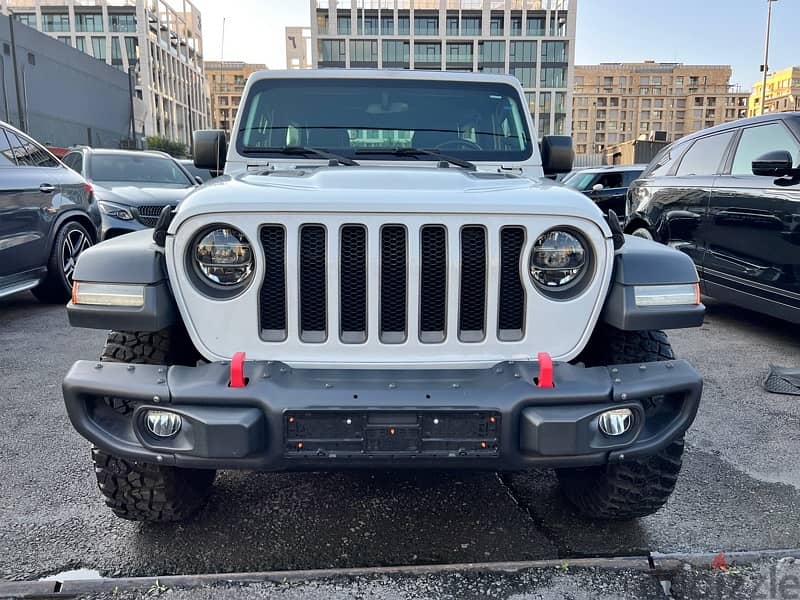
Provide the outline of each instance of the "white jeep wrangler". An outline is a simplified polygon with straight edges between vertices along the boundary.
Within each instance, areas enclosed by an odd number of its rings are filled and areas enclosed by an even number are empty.
[[[126,519],[160,521],[184,519],[199,508],[210,491],[216,469],[304,470],[413,468],[514,470],[555,467],[567,498],[586,516],[600,518],[630,518],[654,513],[671,495],[680,469],[684,434],[696,415],[703,382],[691,365],[674,358],[663,329],[699,326],[704,318],[695,267],[685,254],[649,241],[623,236],[613,213],[608,220],[590,200],[543,177],[571,168],[572,152],[568,137],[543,138],[540,152],[523,91],[515,78],[494,75],[344,70],[255,73],[248,80],[229,146],[223,131],[195,132],[194,164],[225,173],[195,191],[175,210],[165,208],[155,229],[126,235],[85,251],[77,266],[69,319],[74,326],[112,329],[100,362],[78,361],[62,386],[70,421],[91,442],[99,486],[113,512]]]

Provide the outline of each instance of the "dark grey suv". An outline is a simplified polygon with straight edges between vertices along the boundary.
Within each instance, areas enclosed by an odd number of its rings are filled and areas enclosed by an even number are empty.
[[[43,147],[18,130],[0,120],[0,297],[31,289],[38,299],[45,302],[66,303],[70,297],[73,272],[78,256],[97,241],[100,215],[93,198],[92,188],[80,175],[69,169]]]

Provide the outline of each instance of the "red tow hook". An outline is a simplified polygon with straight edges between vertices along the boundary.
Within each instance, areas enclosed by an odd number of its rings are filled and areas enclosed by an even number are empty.
[[[554,388],[554,371],[552,358],[547,352],[540,352],[538,355],[539,369],[538,382],[537,386],[541,388]]]
[[[235,352],[230,362],[230,376],[229,387],[234,388],[241,388],[245,387],[246,383],[244,372],[244,365],[246,354],[245,352]]]

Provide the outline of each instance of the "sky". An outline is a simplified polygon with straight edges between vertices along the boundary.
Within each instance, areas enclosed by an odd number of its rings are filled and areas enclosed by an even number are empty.
[[[578,0],[577,13],[576,64],[596,64],[600,62],[635,62],[647,60],[693,64],[730,64],[733,69],[732,84],[740,84],[745,91],[760,79],[759,66],[763,61],[767,8],[767,0]],[[285,68],[285,26],[308,26],[310,21],[309,0],[193,0],[203,14],[205,59],[211,60],[225,59],[267,64],[270,69]],[[769,63],[772,70],[800,64],[800,47],[797,43],[797,33],[800,28],[800,0],[777,0],[773,5]],[[223,46],[222,29],[223,18],[225,22]]]

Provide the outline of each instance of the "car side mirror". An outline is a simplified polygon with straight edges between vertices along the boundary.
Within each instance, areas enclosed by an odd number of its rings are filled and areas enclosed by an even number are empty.
[[[202,177],[196,175],[194,178],[195,181],[198,185],[202,185],[204,182],[202,178]]]
[[[794,173],[792,157],[788,151],[782,150],[768,152],[752,161],[752,171],[754,175],[776,177],[782,177]]]
[[[198,130],[193,133],[193,158],[195,167],[202,169],[206,169],[219,171],[223,170],[226,159],[227,151],[227,140],[225,131],[221,130]]]
[[[604,189],[604,188],[603,184],[599,183],[596,184],[591,187],[592,191],[599,191]]]
[[[574,155],[571,136],[544,136],[541,143],[542,166],[545,175],[555,175],[561,173],[566,173],[572,170]]]

